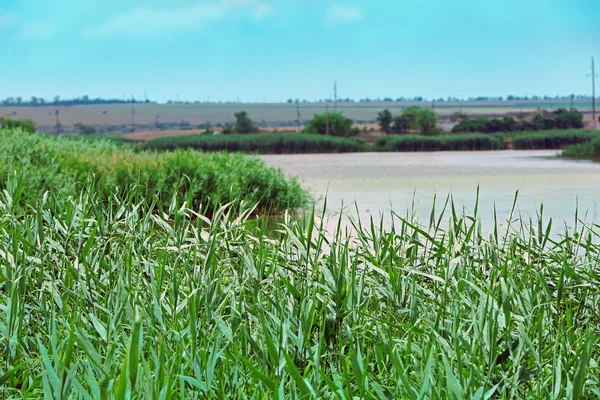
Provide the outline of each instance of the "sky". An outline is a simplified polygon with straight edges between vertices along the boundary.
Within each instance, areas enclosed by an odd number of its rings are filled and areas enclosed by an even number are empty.
[[[597,56],[600,72],[600,0],[146,0],[0,0],[0,98],[11,96],[52,98],[57,95],[66,98],[80,96],[143,99],[146,93],[151,100],[274,102],[295,98],[312,100],[333,97],[333,82],[337,81],[339,97],[363,98],[423,96],[427,98],[481,96],[583,94],[591,92],[591,56]]]

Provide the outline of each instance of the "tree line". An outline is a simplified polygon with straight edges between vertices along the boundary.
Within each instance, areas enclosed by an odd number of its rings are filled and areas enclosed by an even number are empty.
[[[9,97],[3,100],[2,101],[2,105],[6,107],[31,107],[54,106],[68,106],[91,105],[121,104],[142,103],[153,103],[148,99],[141,101],[134,98],[128,99],[115,99],[91,98],[86,95],[70,99],[61,99],[60,96],[55,96],[50,102],[41,97],[32,96],[29,100],[19,97]]]
[[[526,131],[537,131],[544,130],[584,128],[583,114],[574,108],[569,110],[562,108],[550,113],[536,113],[531,120],[522,120],[518,121],[514,118],[510,116],[506,116],[501,119],[469,118],[464,118],[460,119],[459,123],[452,128],[452,133],[466,133],[470,132],[491,133],[505,132]]]
[[[436,102],[440,103],[447,102],[468,102],[491,101],[508,101],[523,100],[528,101],[551,100],[586,100],[591,96],[579,94],[569,94],[571,95],[541,96],[534,95],[530,96],[506,95],[508,96],[480,96],[464,98],[458,98],[453,96],[434,98],[428,98],[421,96],[405,97],[403,96],[394,98],[390,97],[364,98],[357,100],[349,97],[336,99],[338,103],[391,102]],[[141,100],[136,100],[135,98],[125,99],[110,98],[106,99],[102,98],[91,98],[88,94],[70,99],[61,99],[60,96],[55,96],[52,100],[48,100],[42,97],[32,96],[29,100],[22,97],[8,97],[0,102],[4,107],[25,107],[58,106],[99,105],[111,104],[152,103],[157,103],[149,99]],[[286,102],[291,103],[297,102],[302,103],[332,103],[336,100],[329,98],[319,99],[314,101],[288,98]],[[209,103],[211,102],[191,101],[177,101],[169,100],[166,104],[192,104]],[[213,103],[224,104],[238,104],[238,101],[219,101]]]

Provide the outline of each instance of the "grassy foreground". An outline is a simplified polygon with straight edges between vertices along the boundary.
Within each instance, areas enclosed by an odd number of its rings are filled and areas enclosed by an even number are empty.
[[[497,226],[490,235],[481,231],[476,215],[462,217],[450,206],[423,224],[408,216],[393,215],[396,227],[391,230],[351,222],[354,232],[347,236],[341,226],[328,234],[317,214],[281,223],[277,241],[247,227],[252,208],[233,214],[230,206],[219,207],[210,220],[176,201],[158,215],[146,201],[134,202],[135,193],[102,198],[90,190],[72,198],[50,193],[36,207],[14,201],[23,188],[12,179],[0,195],[0,397],[115,399],[273,398],[490,399],[498,398],[577,399],[600,397],[600,348],[596,339],[600,328],[600,289],[598,232],[580,224],[555,241],[549,234],[551,222],[517,220],[510,226]]]
[[[180,202],[186,201],[190,206],[210,213],[220,205],[242,198],[258,206],[258,211],[262,213],[277,212],[302,207],[307,203],[308,196],[295,180],[286,180],[282,171],[266,167],[261,159],[237,154],[204,154],[190,150],[180,150],[172,152],[153,152],[137,151],[132,147],[95,137],[91,140],[77,140],[72,137],[48,136],[14,130],[0,130],[0,190],[4,189],[8,178],[13,176],[14,171],[22,189],[15,201],[21,200],[28,204],[41,200],[47,190],[59,189],[62,195],[78,197],[82,190],[95,192],[102,198],[108,198],[117,190],[118,195],[136,195],[131,201],[144,201],[160,209],[168,207],[175,195]],[[136,190],[130,191],[135,186]]]

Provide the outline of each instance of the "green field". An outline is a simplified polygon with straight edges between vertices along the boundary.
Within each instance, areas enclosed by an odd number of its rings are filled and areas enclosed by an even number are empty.
[[[582,221],[551,236],[552,227],[563,223],[545,218],[541,207],[537,220],[520,218],[514,206],[510,221],[496,221],[491,231],[482,231],[477,208],[462,215],[450,199],[425,222],[404,211],[392,212],[393,229],[340,217],[338,227],[329,230],[327,218],[308,207],[303,213],[285,213],[275,227],[254,218],[256,202],[283,209],[286,198],[297,207],[305,200],[299,187],[252,157],[221,154],[132,152],[130,148],[101,140],[87,142],[3,130],[0,137],[0,398],[104,399],[157,398],[433,399],[588,399],[600,397],[600,313],[600,240],[598,228]],[[236,182],[238,188],[205,211],[193,201]],[[275,181],[278,188],[257,199],[248,185]],[[204,180],[211,170],[222,185],[210,189]],[[169,174],[186,177],[187,185],[175,185]]]
[[[277,126],[281,124],[294,125],[297,118],[296,103],[264,103],[240,104],[236,103],[218,104],[211,103],[171,104],[141,104],[135,104],[135,121],[140,130],[154,128],[157,115],[161,123],[178,123],[185,120],[195,126],[208,122],[217,123],[232,122],[234,112],[245,110],[249,112],[250,116],[256,123]],[[33,120],[42,131],[52,131],[56,123],[55,110],[59,110],[61,124],[66,128],[72,128],[74,124],[80,122],[97,126],[128,125],[132,124],[131,105],[127,104],[60,107],[45,106],[41,107],[0,107],[0,116]],[[460,111],[471,116],[500,116],[508,113],[535,112],[539,107],[549,110],[560,108],[569,108],[572,104],[567,100],[549,100],[527,101],[516,101],[437,102],[433,105],[438,116],[444,117]],[[338,103],[338,109],[356,121],[375,121],[378,112],[386,108],[395,113],[399,113],[402,109],[412,105],[429,108],[433,104],[422,102],[358,102],[354,103]],[[334,103],[299,103],[300,112],[304,120],[310,120],[314,114],[324,112],[326,107],[333,108]],[[583,112],[591,111],[590,100],[575,100],[574,107]]]

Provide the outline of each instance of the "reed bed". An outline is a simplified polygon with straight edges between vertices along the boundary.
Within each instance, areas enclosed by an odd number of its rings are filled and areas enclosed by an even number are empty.
[[[257,157],[223,153],[204,154],[196,151],[182,149],[172,152],[134,151],[133,147],[98,138],[91,140],[75,140],[71,137],[60,137],[26,133],[15,130],[0,130],[0,190],[4,189],[7,180],[15,171],[22,190],[17,199],[28,204],[40,201],[47,190],[59,189],[62,195],[76,197],[83,191],[92,191],[102,198],[107,198],[116,192],[122,196],[126,193],[138,196],[134,201],[144,201],[160,210],[167,207],[175,195],[181,202],[186,201],[190,206],[210,214],[221,205],[242,198],[257,205],[257,213],[280,213],[285,210],[304,207],[309,197],[295,179],[285,179],[283,172],[277,169],[269,168]],[[133,186],[138,188],[134,191],[128,191]]]
[[[298,134],[291,133],[281,134],[271,133],[267,134],[219,135],[192,135],[156,138],[139,145],[139,149],[172,150],[180,148],[188,148],[207,152],[220,151],[267,154],[292,154],[315,153],[334,153],[355,152],[364,150],[364,142],[351,138],[337,137],[306,133]]]
[[[600,137],[600,132],[580,129],[573,129],[569,130],[548,131],[524,133],[515,135],[512,140],[512,145],[514,149],[521,150],[561,149],[567,146],[591,142],[592,139]]]
[[[218,208],[209,219],[174,195],[168,207],[158,214],[148,201],[137,201],[136,186],[105,198],[90,189],[69,197],[50,191],[35,205],[17,201],[24,188],[16,177],[7,179],[0,196],[0,397],[66,399],[272,398],[483,399],[535,398],[540,399],[591,399],[600,396],[599,379],[600,289],[598,227],[578,221],[558,235],[551,235],[553,221],[545,219],[541,207],[537,221],[512,216],[506,224],[498,219],[491,232],[481,230],[477,210],[463,213],[449,200],[426,221],[417,221],[411,213],[392,213],[393,228],[340,216],[337,228],[328,230],[325,214],[308,211],[303,217],[286,216],[274,231],[260,228],[252,217],[254,206],[239,199]]]

